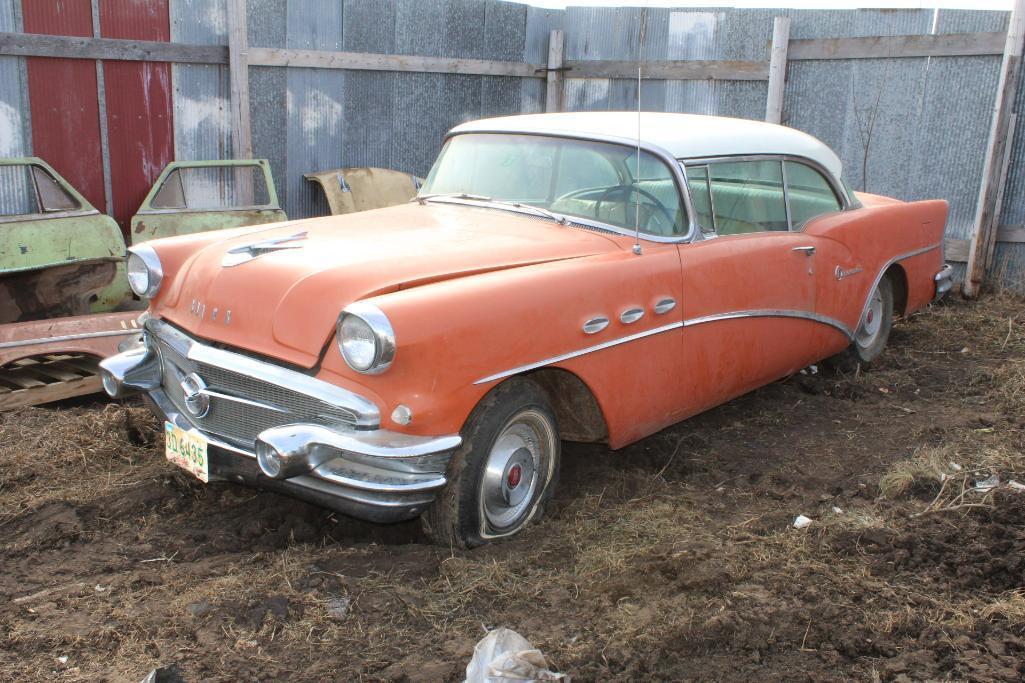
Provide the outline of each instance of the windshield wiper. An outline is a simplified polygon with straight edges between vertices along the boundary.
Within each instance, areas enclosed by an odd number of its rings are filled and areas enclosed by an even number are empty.
[[[451,193],[438,193],[423,195],[418,195],[413,199],[422,205],[428,200],[438,198],[451,198],[467,200],[488,201],[495,201],[491,198],[486,196],[462,192],[455,192]]]
[[[519,202],[508,201],[491,199],[490,202],[502,205],[509,206],[520,209],[524,209],[535,212],[539,215],[549,218],[560,224],[564,225],[568,223],[569,219],[565,215],[557,214],[545,208]]]
[[[437,198],[450,198],[485,202],[530,211],[550,219],[562,225],[569,223],[569,219],[565,215],[557,214],[547,209],[515,201],[501,200],[482,195],[467,193],[435,193],[437,194],[419,195],[414,199],[422,204],[429,200]]]

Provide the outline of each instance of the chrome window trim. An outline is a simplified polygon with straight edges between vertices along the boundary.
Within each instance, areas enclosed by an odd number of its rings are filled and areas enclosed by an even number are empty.
[[[150,209],[137,211],[135,215],[159,215],[193,213],[217,213],[251,211],[280,211],[281,209],[278,205],[261,205],[234,206],[222,207],[198,208],[172,208]],[[241,227],[251,227],[249,226],[238,226]]]
[[[223,368],[259,381],[273,383],[352,413],[356,419],[356,429],[374,429],[380,426],[380,415],[377,406],[368,399],[355,393],[314,377],[270,363],[236,353],[215,348],[199,342],[168,323],[153,317],[145,322],[145,329],[165,343],[181,355],[190,360]]]
[[[791,154],[785,154],[764,153],[759,154],[687,158],[679,159],[685,165],[693,165],[712,164],[720,162],[760,161],[780,159],[781,163],[788,160],[805,164],[822,174],[841,203],[841,211],[851,210],[860,207],[855,205],[841,182],[836,178],[822,165],[810,158]]]
[[[779,159],[782,180],[785,210],[788,227],[788,232],[795,232],[795,228],[792,216],[790,201],[788,177],[787,175],[785,159],[781,158]]]
[[[586,135],[565,131],[548,129],[521,131],[481,129],[468,131],[448,132],[443,141],[443,145],[453,138],[460,135],[486,134],[497,135],[525,135],[609,143],[629,148],[635,150],[639,148],[652,154],[661,160],[669,169],[675,183],[685,211],[687,231],[682,235],[666,236],[652,235],[640,231],[639,238],[647,242],[676,244],[690,242],[700,238],[700,231],[697,225],[688,187],[685,169],[681,161],[663,148],[645,141],[617,136],[591,134]],[[573,217],[572,222],[605,230],[625,236],[634,236],[636,231],[596,221]],[[502,208],[515,212],[515,207],[496,204],[495,208]]]

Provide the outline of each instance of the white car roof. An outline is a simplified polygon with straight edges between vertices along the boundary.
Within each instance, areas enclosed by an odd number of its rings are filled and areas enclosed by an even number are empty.
[[[640,116],[640,138],[643,142],[660,147],[676,158],[682,159],[759,154],[783,154],[804,157],[815,161],[839,179],[842,172],[842,163],[835,153],[823,143],[810,135],[785,126],[737,118],[672,113],[642,112]],[[637,140],[638,112],[567,112],[559,113],[524,115],[475,120],[456,126],[450,133],[483,132],[569,134],[580,137],[628,142]]]

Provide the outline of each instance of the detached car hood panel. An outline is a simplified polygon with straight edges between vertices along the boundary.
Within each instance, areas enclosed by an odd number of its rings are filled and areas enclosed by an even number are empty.
[[[615,242],[597,233],[503,210],[435,203],[423,206],[414,204],[359,213],[298,221],[221,240],[201,249],[164,286],[167,293],[156,302],[155,312],[201,337],[308,367],[312,367],[333,331],[337,315],[349,303],[389,292],[479,273],[592,255],[619,249]]]

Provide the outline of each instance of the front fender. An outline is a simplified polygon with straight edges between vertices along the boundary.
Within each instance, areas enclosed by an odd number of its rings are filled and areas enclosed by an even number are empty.
[[[675,245],[655,245],[640,256],[623,251],[478,275],[385,294],[366,300],[387,313],[395,332],[397,351],[391,367],[379,376],[360,375],[346,366],[332,341],[322,364],[323,377],[358,385],[381,401],[382,420],[387,428],[422,434],[457,433],[477,402],[503,378],[548,365],[570,369],[592,388],[609,425],[611,441],[616,441],[617,418],[636,414],[651,404],[642,382],[621,396],[607,377],[630,371],[630,352],[638,348],[616,341],[673,326],[682,320],[681,305],[659,315],[653,312],[656,301],[679,297],[679,258]],[[602,350],[585,354],[591,362],[581,364],[579,352],[612,342],[617,351],[615,367],[602,367]],[[667,345],[654,353],[660,363],[679,363],[679,346],[673,346],[669,335],[662,340]],[[390,423],[391,411],[400,403],[411,408],[415,419],[406,427]],[[599,317],[609,318],[608,327],[589,335],[582,328],[586,321]],[[633,322],[622,322],[619,314],[632,307],[643,308],[644,316]]]

